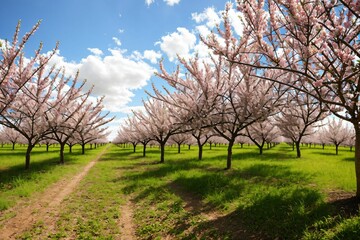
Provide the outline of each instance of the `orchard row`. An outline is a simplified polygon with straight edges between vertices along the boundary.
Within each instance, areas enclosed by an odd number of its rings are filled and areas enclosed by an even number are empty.
[[[102,113],[103,107],[102,103],[103,98],[91,101],[90,96],[92,89],[85,91],[84,87],[85,81],[78,81],[78,74],[71,76],[67,74],[64,68],[58,68],[49,64],[49,60],[57,52],[57,45],[51,54],[41,54],[41,44],[30,60],[24,56],[25,45],[29,39],[39,27],[39,23],[21,39],[19,39],[20,22],[16,29],[12,42],[5,42],[1,47],[2,57],[0,63],[0,123],[3,127],[1,137],[1,142],[18,142],[28,144],[25,159],[25,168],[29,169],[31,152],[36,143],[51,141],[60,144],[60,163],[64,164],[64,150],[65,144],[72,145],[78,143],[83,146],[83,152],[85,144],[96,141],[105,142],[106,131],[105,124],[112,120]]]
[[[360,97],[359,37],[360,27],[360,0],[293,1],[273,0],[237,0],[238,15],[243,25],[234,29],[230,15],[231,3],[227,4],[223,14],[223,25],[218,27],[218,31],[200,38],[209,51],[209,55],[205,58],[197,56],[187,59],[178,57],[179,65],[176,71],[169,73],[161,62],[157,76],[166,81],[168,86],[161,89],[153,88],[150,99],[144,103],[145,111],[137,111],[120,130],[117,138],[118,142],[139,142],[145,145],[149,140],[157,141],[161,148],[160,162],[164,162],[164,147],[172,135],[191,133],[198,143],[199,147],[213,135],[220,137],[228,144],[227,168],[231,168],[232,154],[232,147],[239,137],[246,136],[260,148],[267,141],[272,141],[281,136],[293,142],[297,149],[297,156],[301,157],[300,144],[306,137],[314,139],[314,130],[323,125],[325,117],[330,122],[328,126],[323,126],[321,131],[329,132],[320,135],[319,141],[331,141],[336,145],[346,141],[355,146],[355,166],[357,182],[357,196],[360,197]],[[343,121],[353,126],[352,130]],[[341,120],[332,120],[336,117]]]

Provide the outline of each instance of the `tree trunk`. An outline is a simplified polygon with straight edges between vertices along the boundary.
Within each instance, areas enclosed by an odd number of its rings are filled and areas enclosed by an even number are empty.
[[[338,155],[338,150],[339,144],[335,144],[336,150],[335,148],[336,152],[336,155]]]
[[[201,143],[200,138],[196,138],[198,146],[198,160],[202,160],[203,150],[203,145]]]
[[[27,148],[26,155],[25,168],[27,171],[30,167],[30,159],[31,153],[33,146],[32,147],[31,143],[29,143]]]
[[[82,153],[84,156],[85,152],[85,144],[81,144],[82,148]]]
[[[17,143],[13,142],[12,145],[12,150],[15,150],[15,144]]]
[[[191,148],[191,144],[188,144],[188,150],[192,149]]]
[[[259,146],[259,154],[262,155],[263,153],[263,145],[261,146]]]
[[[210,145],[210,150],[212,150],[212,143],[208,144]]]
[[[227,154],[228,152],[227,157],[227,165],[226,169],[231,169],[232,161],[232,150],[234,142],[234,140],[230,141],[229,142],[228,149]]]
[[[301,156],[300,146],[300,142],[298,141],[296,142],[295,142],[297,154],[297,158],[300,158]]]
[[[143,157],[146,157],[146,144],[143,144]]]
[[[178,153],[182,152],[181,151],[181,144],[180,143],[176,144],[178,145]]]
[[[165,143],[160,143],[160,150],[161,154],[160,159],[160,163],[164,163],[164,159],[165,147]]]
[[[46,144],[46,152],[50,151],[49,150],[49,144]]]
[[[72,145],[69,145],[69,153],[72,153]]]
[[[65,143],[60,143],[60,164],[64,164],[64,153]]]
[[[360,129],[359,125],[355,124],[354,125],[356,137],[355,140],[355,163],[356,181],[356,196],[359,201],[360,199]]]
[[[135,154],[136,150],[136,144],[132,144],[133,146],[133,151]]]
[[[203,145],[199,144],[198,147],[199,148],[198,151],[198,160],[202,160],[203,154]]]

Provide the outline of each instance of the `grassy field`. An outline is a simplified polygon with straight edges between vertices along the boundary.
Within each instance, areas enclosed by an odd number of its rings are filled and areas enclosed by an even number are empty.
[[[20,200],[24,201],[28,198],[43,191],[47,187],[56,182],[60,179],[68,177],[74,174],[99,152],[99,149],[93,149],[86,151],[85,155],[81,155],[81,148],[77,146],[73,148],[73,153],[65,153],[65,165],[59,165],[59,147],[54,146],[50,146],[49,152],[46,152],[46,146],[37,146],[33,149],[30,166],[30,170],[24,170],[25,164],[25,157],[26,147],[17,145],[13,151],[11,145],[5,145],[0,148],[0,211],[4,210],[14,205]]]
[[[335,204],[327,202],[328,196],[333,193],[353,192],[355,188],[353,153],[346,149],[342,149],[337,157],[333,148],[327,147],[324,151],[320,148],[303,148],[303,158],[297,159],[291,148],[286,145],[280,145],[259,156],[256,147],[234,148],[233,170],[225,171],[226,147],[224,146],[205,151],[203,161],[196,160],[196,150],[187,151],[184,147],[181,154],[177,154],[175,148],[167,150],[165,165],[156,164],[158,157],[157,149],[150,149],[147,159],[143,159],[139,153],[131,153],[130,149],[119,151],[128,159],[133,159],[132,163],[126,167],[131,170],[124,173],[121,182],[125,184],[124,193],[131,195],[137,205],[135,217],[138,225],[137,234],[142,239],[152,239],[156,236],[162,237],[169,235],[182,239],[194,239],[198,238],[209,239],[238,239],[240,235],[247,239],[345,239],[346,233],[358,238],[358,218],[345,220],[349,213],[338,213],[338,204],[342,206],[342,201]],[[190,212],[184,209],[185,204],[201,205],[201,211],[216,212],[214,219],[206,219],[206,215],[200,214],[196,211]],[[355,234],[352,233],[353,229],[347,230],[350,225],[355,225]]]
[[[158,164],[159,156],[159,148],[148,148],[147,157],[143,158],[140,146],[134,154],[131,147],[123,148],[112,146],[90,171],[78,188],[63,204],[55,229],[49,230],[40,222],[27,232],[22,235],[22,239],[120,239],[122,233],[118,223],[122,215],[121,208],[130,198],[137,239],[337,239],[358,239],[360,231],[360,222],[352,198],[355,188],[355,180],[353,154],[348,148],[340,148],[339,155],[335,156],[335,149],[331,147],[302,148],[302,159],[297,159],[291,148],[283,143],[269,150],[265,150],[262,156],[258,155],[257,148],[252,146],[235,147],[232,170],[224,170],[226,163],[226,146],[217,146],[210,150],[206,146],[203,160],[197,160],[197,150],[194,146],[190,151],[185,146],[178,155],[177,148],[166,148],[165,164]],[[67,156],[67,164],[63,166],[56,165],[57,149],[51,149],[52,153],[35,153],[31,173],[24,173],[22,161],[4,160],[2,156],[18,158],[17,152],[3,151],[0,147],[0,200],[5,208],[11,206],[11,200],[21,198],[21,191],[28,192],[22,197],[32,196],[36,189],[42,189],[49,185],[48,181],[54,182],[65,175],[74,173],[89,160],[97,150],[89,151],[85,157],[75,154]]]

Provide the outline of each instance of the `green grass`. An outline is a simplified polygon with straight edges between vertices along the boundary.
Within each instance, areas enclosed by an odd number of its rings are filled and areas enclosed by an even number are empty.
[[[60,215],[60,218],[57,223],[57,230],[49,234],[47,238],[55,238],[58,236],[69,238],[76,235],[76,239],[116,239],[120,234],[117,222],[120,216],[119,206],[123,203],[121,187],[114,179],[120,172],[117,161],[106,160],[106,156],[96,164],[89,172],[78,187],[78,191],[74,192],[63,204],[64,206]],[[110,150],[107,154],[111,154]]]
[[[20,200],[26,201],[26,199],[44,190],[45,188],[61,179],[74,174],[91,159],[95,157],[100,150],[98,149],[87,150],[82,156],[80,147],[74,147],[72,154],[68,153],[68,149],[65,149],[65,165],[59,165],[59,147],[53,146],[50,147],[49,152],[46,152],[46,146],[36,146],[33,150],[31,157],[30,169],[25,171],[25,155],[26,147],[17,145],[14,151],[12,150],[10,145],[4,145],[4,147],[0,147],[0,212],[14,205]]]
[[[226,146],[216,146],[209,150],[207,145],[204,150],[203,160],[197,160],[197,148],[188,149],[183,147],[179,155],[176,148],[166,147],[165,164],[159,164],[159,151],[158,147],[148,148],[147,157],[143,158],[140,146],[134,154],[132,147],[122,148],[113,145],[92,169],[74,193],[63,203],[56,229],[50,232],[40,222],[31,230],[23,235],[24,239],[42,239],[46,238],[57,239],[71,238],[78,239],[117,239],[122,235],[118,223],[121,213],[121,205],[130,198],[134,205],[134,219],[136,226],[136,235],[138,239],[163,239],[169,236],[176,239],[250,239],[255,237],[259,239],[358,239],[360,220],[360,216],[339,212],[337,206],[326,200],[329,192],[334,191],[355,193],[354,152],[350,152],[348,148],[340,148],[339,155],[335,155],[335,149],[331,147],[302,148],[302,158],[298,159],[290,147],[283,143],[266,151],[260,156],[256,147],[244,145],[242,149],[238,146],[234,147],[233,166],[232,170],[223,170],[226,166]],[[27,183],[14,179],[10,183],[20,187]],[[37,171],[32,179],[44,173]],[[50,169],[63,167],[53,164]],[[71,168],[77,164],[67,163]],[[46,181],[44,177],[37,182]]]
[[[327,147],[324,151],[319,147],[302,149],[303,156],[300,160],[295,157],[295,153],[287,145],[283,144],[266,151],[259,157],[256,147],[247,146],[242,149],[235,147],[234,152],[233,168],[227,171],[223,170],[226,165],[226,146],[220,146],[204,152],[204,158],[201,162],[196,159],[197,153],[195,148],[189,151],[184,148],[181,154],[176,154],[176,148],[167,148],[165,164],[155,164],[158,160],[158,149],[149,149],[147,158],[142,158],[140,149],[137,153],[131,153],[131,149],[121,150],[122,158],[133,159],[132,168],[138,171],[130,171],[124,174],[121,183],[125,184],[124,192],[133,196],[138,205],[136,212],[136,221],[139,226],[137,233],[140,239],[163,237],[167,235],[173,235],[177,238],[191,239],[196,238],[210,239],[237,238],[237,234],[241,235],[249,232],[263,238],[273,239],[277,238],[294,239],[309,238],[324,232],[340,232],[338,224],[345,224],[341,221],[328,229],[317,230],[315,226],[326,218],[335,219],[339,218],[333,206],[325,201],[328,191],[355,191],[355,179],[353,153],[343,147],[336,157],[333,147]],[[174,205],[186,205],[185,200],[171,189],[175,186],[180,187],[186,195],[190,193],[211,211],[221,212],[221,217],[216,220],[207,221],[203,219],[201,214],[185,212],[182,208],[174,215],[171,211]]]

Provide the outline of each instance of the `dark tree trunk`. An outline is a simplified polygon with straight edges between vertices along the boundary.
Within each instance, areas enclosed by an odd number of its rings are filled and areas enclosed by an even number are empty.
[[[146,145],[148,144],[143,144],[143,157],[146,157]]]
[[[13,142],[12,145],[12,150],[15,150],[15,144],[17,143]]]
[[[25,162],[25,168],[27,171],[30,167],[30,162],[31,152],[33,148],[33,146],[29,143],[27,148]]]
[[[295,141],[297,156],[297,158],[300,158],[301,156],[300,146],[300,142],[298,140],[296,143]]]
[[[227,165],[226,169],[231,169],[232,163],[232,150],[234,142],[234,140],[233,140],[229,141],[229,143],[227,153]]]
[[[72,153],[72,145],[69,145],[69,153]]]
[[[198,149],[198,160],[202,160],[203,152],[203,145],[201,143],[200,138],[195,138],[197,139]]]
[[[133,146],[133,151],[135,154],[136,150],[136,145],[138,144],[132,144]]]
[[[356,196],[359,201],[360,199],[360,129],[359,125],[355,124],[354,123],[355,133],[356,134],[355,141],[355,163],[356,181]]]
[[[160,163],[164,163],[164,159],[165,149],[165,143],[160,143],[160,150],[161,154],[160,159]]]
[[[176,144],[178,145],[178,153],[182,152],[181,151],[181,144],[180,143]]]
[[[46,144],[46,152],[50,151],[49,150],[49,144]]]
[[[85,152],[85,144],[81,144],[82,148],[82,153],[84,156]]]
[[[203,145],[200,144],[198,147],[199,147],[198,152],[198,160],[202,160],[203,154]]]
[[[338,150],[339,144],[335,144],[335,149],[336,147],[335,151],[336,149],[336,155],[338,155]]]
[[[65,143],[60,143],[60,164],[64,164],[64,153]]]

